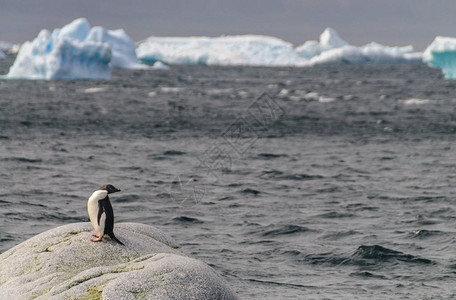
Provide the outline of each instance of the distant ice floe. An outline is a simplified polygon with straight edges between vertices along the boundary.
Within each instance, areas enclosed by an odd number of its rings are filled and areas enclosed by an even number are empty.
[[[0,51],[4,52],[5,53],[9,53],[16,54],[18,53],[20,48],[20,44],[15,44],[10,42],[4,41],[0,41]]]
[[[444,74],[446,79],[456,79],[456,38],[448,37],[437,36],[434,40],[426,49],[423,55],[423,61],[432,67],[440,68]]]
[[[138,64],[135,51],[135,44],[122,29],[114,30],[107,30],[99,26],[91,27],[86,18],[79,18],[61,28],[56,29],[51,33],[47,30],[42,30],[32,42],[26,42],[22,45],[14,63],[11,67],[6,78],[44,79],[48,80],[57,79],[111,79],[111,68],[119,68],[138,69],[151,67],[142,64]]]
[[[353,64],[422,64],[422,53],[414,51],[413,46],[397,47],[390,47],[373,42],[361,47],[352,46],[342,39],[334,29],[328,28],[320,36],[320,41],[308,41],[296,48],[290,43],[275,37],[258,35],[247,35],[212,37],[150,37],[139,43],[136,52],[138,58],[145,63],[152,63],[158,60],[171,64],[222,65],[269,66],[312,66],[322,64],[344,63]]]
[[[152,68],[156,70],[169,70],[170,68],[169,66],[160,61],[156,61],[153,65]]]

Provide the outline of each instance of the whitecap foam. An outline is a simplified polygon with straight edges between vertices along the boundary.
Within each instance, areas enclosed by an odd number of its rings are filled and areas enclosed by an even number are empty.
[[[79,90],[79,92],[89,94],[98,93],[106,91],[108,89],[105,87],[91,87],[93,88],[88,88]]]
[[[302,97],[306,100],[311,101],[320,101],[320,95],[316,92],[309,92],[307,93]]]
[[[161,87],[159,88],[160,92],[165,93],[177,93],[182,92],[186,90],[185,88],[177,87]]]
[[[335,102],[336,100],[335,98],[331,97],[324,96],[320,96],[318,99],[318,102],[323,103],[328,103]]]
[[[206,94],[211,95],[223,95],[230,94],[234,92],[234,89],[232,88],[213,88],[215,89],[210,89],[206,90]]]
[[[422,105],[426,104],[435,103],[435,100],[426,99],[410,98],[411,99],[399,100],[399,102],[405,105]]]

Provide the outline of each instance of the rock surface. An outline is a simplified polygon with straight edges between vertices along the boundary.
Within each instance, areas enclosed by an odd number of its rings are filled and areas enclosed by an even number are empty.
[[[123,246],[107,238],[101,243],[91,243],[92,228],[89,223],[75,223],[56,228],[40,234],[16,246],[0,255],[0,299],[205,299],[236,299],[237,297],[224,280],[212,269],[204,263],[185,255],[174,241],[162,232],[151,226],[134,223],[117,223],[115,227],[116,237],[126,245]]]

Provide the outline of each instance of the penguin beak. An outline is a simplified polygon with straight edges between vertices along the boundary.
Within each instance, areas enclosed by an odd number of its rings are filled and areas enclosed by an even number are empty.
[[[117,188],[116,187],[114,192],[120,192],[121,190]]]

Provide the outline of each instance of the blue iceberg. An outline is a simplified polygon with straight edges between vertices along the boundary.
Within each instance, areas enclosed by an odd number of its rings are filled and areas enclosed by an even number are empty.
[[[456,79],[456,38],[448,37],[437,36],[434,40],[426,49],[423,55],[423,61],[432,67],[440,68],[447,79]]]
[[[5,78],[42,79],[48,80],[59,79],[111,79],[111,68],[126,68],[133,69],[150,67],[137,63],[135,44],[122,29],[116,30],[107,30],[98,26],[92,28],[86,18],[79,18],[61,28],[57,28],[51,33],[47,30],[42,30],[32,42],[26,42],[22,45],[14,63]]]

